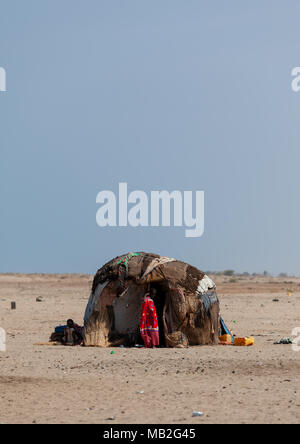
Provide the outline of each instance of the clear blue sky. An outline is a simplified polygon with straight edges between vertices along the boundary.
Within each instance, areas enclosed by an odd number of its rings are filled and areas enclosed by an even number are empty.
[[[107,260],[126,251],[151,251],[185,260],[205,270],[265,271],[299,274],[300,180],[300,95],[291,91],[291,69],[300,65],[299,40],[300,1],[296,0],[223,1],[179,0],[50,0],[0,0],[0,65],[7,71],[7,93],[0,93],[0,212],[0,272],[93,272]],[[117,191],[118,182],[127,181],[130,190],[204,190],[206,198],[205,235],[198,239],[185,239],[183,228],[99,228],[96,224],[96,194],[103,189]]]

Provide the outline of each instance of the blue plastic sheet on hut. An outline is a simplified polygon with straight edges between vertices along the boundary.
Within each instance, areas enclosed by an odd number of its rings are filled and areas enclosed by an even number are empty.
[[[208,292],[200,295],[201,298],[204,304],[207,314],[209,314],[212,306],[219,301],[218,298],[218,297],[215,291],[211,292]]]

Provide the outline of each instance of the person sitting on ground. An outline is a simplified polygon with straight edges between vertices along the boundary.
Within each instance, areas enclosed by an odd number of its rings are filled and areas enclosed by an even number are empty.
[[[149,292],[144,295],[143,301],[141,317],[140,324],[140,331],[144,344],[145,348],[153,348],[159,345],[159,331],[157,314],[153,300],[150,296]],[[151,291],[154,298],[156,292],[155,289]]]
[[[82,335],[80,330],[79,329],[80,327],[76,325],[72,319],[67,320],[67,326],[64,331],[64,335],[63,342],[66,345],[70,345],[74,346],[75,345],[79,345],[82,341]]]

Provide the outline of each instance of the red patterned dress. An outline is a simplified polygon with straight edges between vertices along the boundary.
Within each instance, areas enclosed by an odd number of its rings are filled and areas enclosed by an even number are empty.
[[[157,315],[154,303],[152,299],[150,298],[149,294],[145,294],[144,301],[142,306],[142,310],[140,324],[140,330],[142,338],[144,342],[145,347],[148,348],[154,347],[159,345],[159,331]]]

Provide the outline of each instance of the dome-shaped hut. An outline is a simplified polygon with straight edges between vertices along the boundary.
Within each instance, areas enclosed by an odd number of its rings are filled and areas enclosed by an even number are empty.
[[[86,310],[84,320],[84,341],[86,346],[96,346],[103,347],[116,346],[121,344],[130,346],[141,342],[139,330],[139,324],[143,297],[150,286],[156,290],[155,303],[159,323],[160,337],[160,345],[170,347],[182,347],[190,345],[206,345],[217,344],[220,322],[219,303],[214,282],[204,273],[192,266],[174,259],[153,254],[143,253],[129,253],[129,254],[115,258],[98,270],[94,278],[91,294]]]

